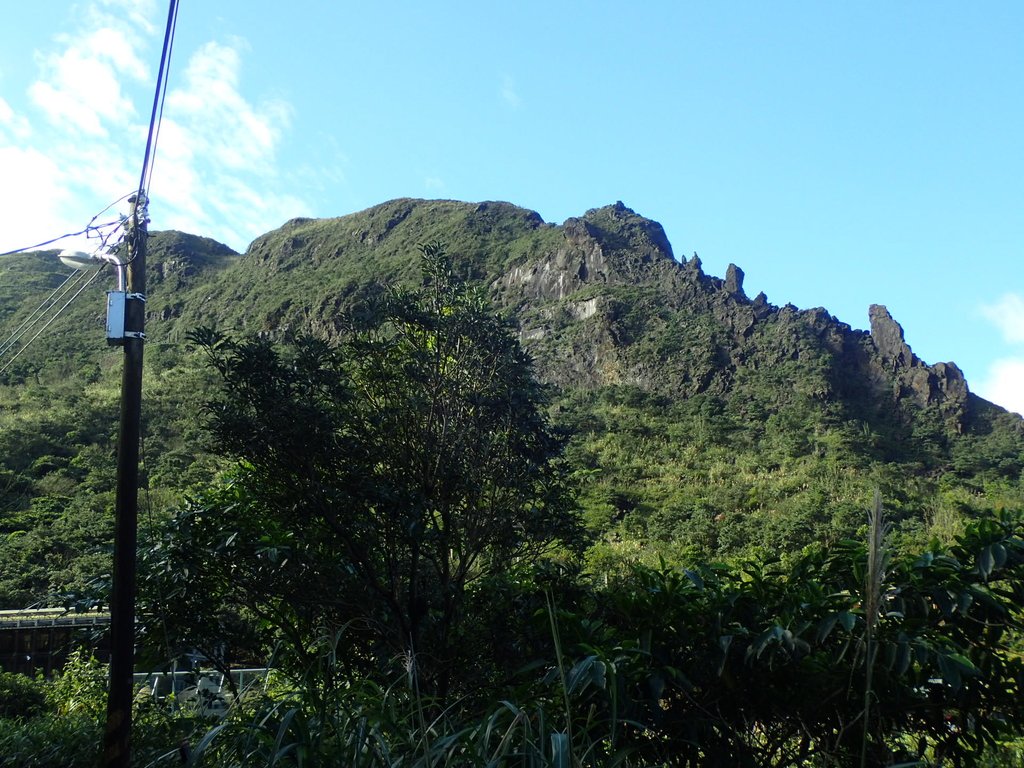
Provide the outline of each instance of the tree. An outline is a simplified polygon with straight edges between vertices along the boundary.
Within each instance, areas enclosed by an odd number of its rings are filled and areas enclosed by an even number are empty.
[[[831,547],[813,546],[784,562],[758,561],[698,566],[693,569],[635,567],[597,601],[598,610],[562,620],[561,636],[575,658],[614,659],[630,685],[611,703],[622,719],[644,724],[630,735],[640,765],[985,765],[986,751],[995,749],[1001,739],[1018,736],[1024,723],[1020,700],[1024,666],[1017,644],[1024,625],[1020,609],[1024,596],[1024,516],[1002,512],[971,523],[953,546],[934,544],[918,554],[894,554],[886,567],[879,565],[874,600],[865,599],[865,576],[872,567],[869,546],[846,539]],[[592,708],[604,703],[595,695]]]
[[[191,335],[221,376],[220,393],[206,406],[216,447],[239,461],[231,482],[194,502],[176,517],[174,535],[151,560],[152,592],[173,595],[183,615],[211,603],[257,616],[303,653],[317,636],[333,635],[350,644],[345,664],[373,664],[402,652],[420,672],[420,684],[443,696],[448,690],[468,583],[533,561],[560,543],[579,543],[577,516],[559,457],[562,445],[545,420],[543,392],[509,324],[489,311],[482,293],[455,279],[443,246],[422,246],[424,281],[418,290],[389,289],[346,317],[337,341],[302,336],[283,346],[260,337],[237,342],[205,329]],[[212,636],[225,627],[219,619],[210,626]]]

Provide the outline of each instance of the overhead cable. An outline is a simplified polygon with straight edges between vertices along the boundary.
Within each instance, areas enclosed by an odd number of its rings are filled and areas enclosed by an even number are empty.
[[[76,238],[83,234],[87,237],[91,237],[89,232],[97,232],[109,227],[117,226],[123,223],[124,219],[120,218],[115,221],[105,221],[101,224],[95,223],[98,218],[125,199],[131,197],[132,193],[126,193],[94,215],[84,227],[76,232],[68,232],[50,240],[46,240],[41,243],[0,253],[0,256],[12,256],[16,253],[24,253],[28,251],[36,251],[69,238]]]
[[[152,169],[152,163],[159,131],[159,125],[162,120],[163,102],[167,86],[167,80],[166,76],[170,61],[177,15],[178,4],[177,0],[170,0],[169,4],[167,21],[153,104],[138,191],[140,193],[148,192]]]
[[[30,326],[35,324],[41,317],[44,311],[51,308],[67,294],[87,273],[77,269],[69,275],[29,316],[19,327],[14,330],[11,334],[0,346],[0,358],[10,350]]]
[[[178,10],[178,0],[169,0],[168,15],[140,179],[136,194],[137,205],[132,208],[132,217],[145,216],[148,194],[168,83],[167,75],[173,49],[173,42]],[[107,248],[115,232],[121,231],[120,239],[125,237],[125,218],[95,226],[96,219],[114,205],[128,197],[128,193],[106,207],[94,216],[87,226],[80,231],[65,234],[39,243],[0,254],[4,256],[38,249],[71,237],[98,233],[102,248]],[[28,347],[99,275],[99,270],[96,275],[87,281],[0,370],[5,371]],[[37,323],[44,308],[51,309],[55,302],[48,306],[48,298],[0,349],[0,354],[9,350],[30,325]],[[138,226],[131,226],[128,231],[141,231]],[[134,255],[125,265],[133,261]],[[138,220],[131,223],[137,225]]]
[[[161,59],[160,72],[158,76],[157,90],[154,99],[154,115],[156,111],[157,100],[159,103],[159,111],[155,121],[155,128],[153,128],[153,117],[151,117],[152,151],[152,158],[150,158],[150,150],[147,141],[147,151],[143,169],[143,181],[140,181],[140,191],[143,187],[148,198],[159,137],[169,79],[166,75],[165,69],[169,70],[173,49],[174,34],[176,29],[178,6],[177,0],[171,0],[168,16],[168,25],[165,33],[164,54]]]
[[[100,269],[74,293],[71,297],[19,350],[16,354],[11,357],[3,367],[0,367],[0,373],[6,371],[23,352],[64,312],[86,288],[95,281],[103,270]]]
[[[99,231],[105,228],[121,225],[119,224],[123,223],[120,220],[107,222],[99,225],[94,225],[90,222],[84,229],[74,232],[66,233],[57,237],[35,244],[0,253],[0,257],[37,250],[71,237],[76,237],[84,234],[87,235],[91,232]]]

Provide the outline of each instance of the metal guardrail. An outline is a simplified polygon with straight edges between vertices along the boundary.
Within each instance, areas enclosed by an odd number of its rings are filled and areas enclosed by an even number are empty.
[[[29,609],[13,611],[0,611],[0,629],[61,628],[74,628],[79,627],[102,626],[110,624],[110,614],[103,612],[73,612],[60,609]]]
[[[203,715],[221,717],[225,714],[234,700],[232,689],[223,673],[211,670],[196,671],[174,671],[135,673],[133,677],[136,690],[143,690],[159,704],[193,709]],[[269,670],[265,668],[244,668],[231,670],[230,675],[234,690],[240,693],[265,685]]]

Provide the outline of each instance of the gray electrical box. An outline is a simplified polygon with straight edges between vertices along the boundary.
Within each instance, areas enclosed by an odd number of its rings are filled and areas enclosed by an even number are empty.
[[[108,291],[107,296],[107,305],[106,328],[107,341],[109,345],[123,345],[125,341],[125,306],[126,294],[122,291]]]

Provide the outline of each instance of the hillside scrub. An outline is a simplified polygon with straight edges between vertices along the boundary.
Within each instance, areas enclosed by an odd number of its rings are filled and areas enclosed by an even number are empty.
[[[480,295],[454,280],[443,247],[423,246],[424,283],[417,291],[394,290],[350,316],[350,329],[338,346],[305,336],[280,349],[264,340],[237,342],[204,330],[192,335],[221,377],[221,389],[205,408],[217,447],[239,463],[229,483],[199,496],[172,519],[162,548],[154,550],[149,569],[152,594],[162,597],[164,611],[175,611],[182,629],[227,606],[270,624],[290,645],[296,663],[311,663],[304,646],[317,634],[335,635],[356,646],[341,654],[354,669],[381,667],[397,653],[415,659],[424,691],[444,696],[454,681],[471,688],[473,663],[460,639],[468,623],[466,595],[471,584],[533,562],[547,552],[580,547],[580,531],[557,439],[544,418],[542,392],[507,324],[488,311]],[[211,618],[209,624],[221,632],[223,620]]]
[[[466,612],[474,618],[461,637],[496,674],[475,676],[475,694],[440,698],[421,689],[417,657],[404,657],[373,669],[352,669],[350,656],[372,650],[364,637],[311,633],[300,648],[278,644],[273,660],[286,674],[275,694],[249,699],[225,722],[207,731],[199,722],[190,738],[195,765],[338,764],[388,766],[409,764],[579,766],[1005,765],[1020,757],[1007,743],[1024,725],[1018,699],[1024,664],[1016,647],[1024,597],[1024,519],[1004,514],[968,526],[955,545],[900,555],[881,543],[874,600],[868,600],[871,548],[865,542],[843,541],[832,547],[812,547],[787,562],[751,560],[735,564],[634,566],[606,578],[588,577],[563,563],[548,561],[474,583],[466,597]]]
[[[591,561],[699,561],[798,551],[810,542],[859,536],[875,487],[881,489],[900,546],[917,550],[935,537],[947,542],[985,512],[1024,506],[1024,421],[971,394],[954,365],[928,365],[914,356],[895,320],[881,307],[870,310],[871,332],[856,331],[820,309],[803,310],[745,296],[741,270],[731,269],[725,280],[704,273],[698,257],[676,258],[660,226],[619,204],[597,208],[556,226],[513,204],[402,199],[337,219],[296,219],[257,239],[243,255],[201,236],[158,232],[151,237],[143,434],[143,541],[151,545],[163,520],[189,496],[199,496],[229,463],[208,438],[198,417],[219,376],[189,337],[198,327],[215,328],[225,339],[281,342],[308,335],[333,348],[348,338],[352,318],[381,301],[389,286],[415,290],[421,279],[416,243],[446,241],[453,277],[470,280],[503,318],[533,362],[533,376],[547,387],[545,413],[552,431],[566,440],[564,455],[595,548]],[[95,282],[0,378],[0,608],[100,598],[107,568],[120,359],[103,339],[103,280]],[[0,266],[0,323],[13,332],[68,275],[52,252],[7,257]]]
[[[191,351],[161,351],[151,371],[155,455],[148,474],[164,506],[145,518],[141,566],[143,658],[155,668],[194,648],[224,670],[239,662],[274,666],[273,684],[238,694],[225,721],[207,723],[196,712],[145,706],[138,719],[137,764],[175,764],[183,737],[193,765],[483,765],[586,766],[993,765],[1015,753],[1001,744],[1024,729],[1018,701],[1024,670],[1019,651],[1024,580],[1019,439],[1008,416],[974,403],[958,436],[944,413],[862,396],[837,401],[834,362],[805,321],[828,327],[823,315],[781,314],[757,334],[788,338],[809,363],[730,369],[727,335],[716,318],[687,328],[710,347],[674,371],[726,364],[701,391],[674,396],[663,387],[609,380],[597,386],[545,387],[514,323],[492,310],[484,291],[463,281],[443,246],[422,247],[420,285],[353,288],[350,304],[318,329],[233,334],[202,328],[188,334]],[[8,600],[76,599],[100,565],[108,491],[109,414],[112,390],[102,366],[69,410],[29,408],[43,390],[7,390],[4,536],[0,546],[0,583]],[[0,720],[0,765],[88,764],[101,710],[69,706],[70,701],[98,702],[98,666],[81,656],[49,689],[49,708],[26,707]],[[644,306],[659,294],[619,286],[612,330],[667,357],[681,355],[678,317],[662,310],[658,334],[648,337]],[[606,237],[607,253],[624,253],[637,237],[653,260],[661,241],[618,206],[568,226],[574,239]],[[326,246],[333,223],[297,221],[253,250],[280,271],[305,270],[303,236]],[[559,232],[527,216],[503,226],[498,207],[479,220],[459,208],[489,238],[510,231],[545,243]],[[423,212],[406,203],[377,210],[365,236],[384,237]],[[863,536],[874,489],[880,488],[892,534],[868,547]],[[686,287],[735,304],[690,261]],[[594,317],[565,311],[561,320],[583,341]],[[522,266],[530,254],[515,249],[492,256]],[[71,557],[56,544],[66,539],[96,558]],[[165,272],[188,288],[186,268]],[[232,270],[231,254],[220,254],[217,269]],[[203,456],[190,460],[203,431]]]

